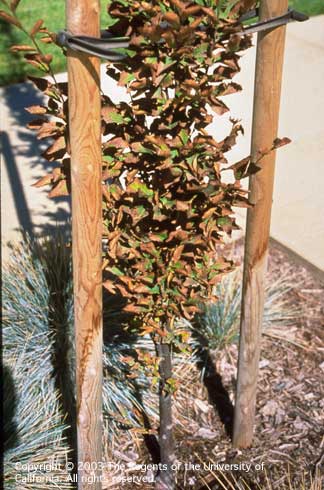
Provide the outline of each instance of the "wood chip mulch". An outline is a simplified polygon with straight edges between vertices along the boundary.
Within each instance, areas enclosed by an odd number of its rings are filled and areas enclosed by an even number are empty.
[[[213,490],[225,488],[243,490],[254,489],[321,490],[324,486],[322,478],[324,469],[324,282],[293,260],[280,248],[272,244],[269,251],[268,282],[287,275],[297,285],[288,293],[291,304],[299,307],[300,313],[293,326],[287,327],[287,331],[276,331],[263,336],[257,402],[255,434],[252,448],[241,450],[234,450],[220,418],[205,388],[200,381],[198,372],[194,366],[189,367],[189,378],[182,385],[175,402],[175,431],[177,446],[177,456],[183,468],[178,472],[178,489]],[[233,345],[215,356],[215,365],[231,401],[234,402],[237,354],[237,346]],[[146,449],[137,445],[136,449],[130,448],[137,455],[134,459],[137,464],[150,463]],[[204,469],[204,464],[226,463],[239,465],[233,471]],[[107,488],[154,488],[149,484],[133,484],[107,485]],[[188,469],[188,463],[200,465],[198,470]],[[249,472],[243,464],[251,464]],[[123,450],[119,448],[119,454],[123,454]],[[317,476],[316,485],[313,479]]]

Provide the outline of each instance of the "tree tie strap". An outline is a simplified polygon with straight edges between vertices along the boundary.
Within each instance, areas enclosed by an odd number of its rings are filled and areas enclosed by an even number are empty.
[[[129,37],[114,37],[108,30],[101,30],[101,37],[97,38],[88,36],[75,36],[65,30],[61,30],[57,35],[56,41],[59,46],[68,48],[77,51],[86,53],[90,55],[100,57],[112,61],[121,61],[127,58],[126,54],[116,51],[122,48],[124,49],[129,47]],[[295,10],[289,9],[285,14],[255,23],[250,26],[244,28],[238,35],[245,35],[273,29],[286,24],[292,21],[296,21],[300,22],[308,20],[308,16]],[[258,9],[253,9],[238,19],[242,22],[249,20],[259,15]]]
[[[115,50],[129,47],[129,37],[114,37],[106,30],[101,31],[101,37],[97,38],[83,35],[75,36],[65,30],[61,30],[57,35],[56,41],[59,46],[68,48],[77,51],[104,58],[111,61],[120,61],[126,58],[128,56]]]
[[[308,16],[300,12],[294,11],[296,10],[289,9],[285,14],[268,19],[255,23],[245,28],[238,34],[243,35],[250,34],[267,30],[270,30],[275,28],[286,24],[292,21],[296,21],[301,22],[308,20],[309,18]],[[249,20],[259,15],[259,9],[255,9],[248,12],[238,19],[242,22]]]

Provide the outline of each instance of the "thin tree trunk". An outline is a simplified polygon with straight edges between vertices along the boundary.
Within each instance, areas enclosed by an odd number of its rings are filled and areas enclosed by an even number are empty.
[[[166,390],[166,381],[172,377],[172,370],[171,349],[170,344],[165,344],[161,343],[157,345],[158,355],[160,359],[159,370],[160,375],[159,398],[159,410],[160,418],[159,439],[161,462],[161,470],[156,479],[155,490],[174,490],[175,486],[175,473],[171,470],[171,466],[175,461],[175,452],[173,435],[172,412],[172,393]]]

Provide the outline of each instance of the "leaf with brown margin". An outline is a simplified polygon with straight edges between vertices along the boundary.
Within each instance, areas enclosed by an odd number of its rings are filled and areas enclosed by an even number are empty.
[[[60,180],[57,184],[56,183],[51,191],[50,190],[49,197],[51,198],[70,195],[69,194],[66,181],[67,180]]]
[[[229,169],[233,170],[235,178],[235,179],[239,180],[244,178],[249,175],[251,175],[259,171],[261,168],[251,161],[251,157],[249,156],[245,158],[234,164],[229,167]]]

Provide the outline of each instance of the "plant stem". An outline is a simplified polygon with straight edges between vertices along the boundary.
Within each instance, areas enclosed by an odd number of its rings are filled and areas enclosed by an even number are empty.
[[[160,359],[159,370],[160,375],[159,396],[159,411],[160,417],[159,440],[161,461],[161,466],[167,469],[162,469],[159,473],[157,477],[155,486],[156,490],[174,490],[175,484],[174,472],[172,472],[171,467],[175,460],[175,452],[173,435],[172,412],[172,393],[166,389],[166,383],[172,376],[172,371],[171,348],[170,344],[164,343],[159,343],[157,346],[157,351]]]

